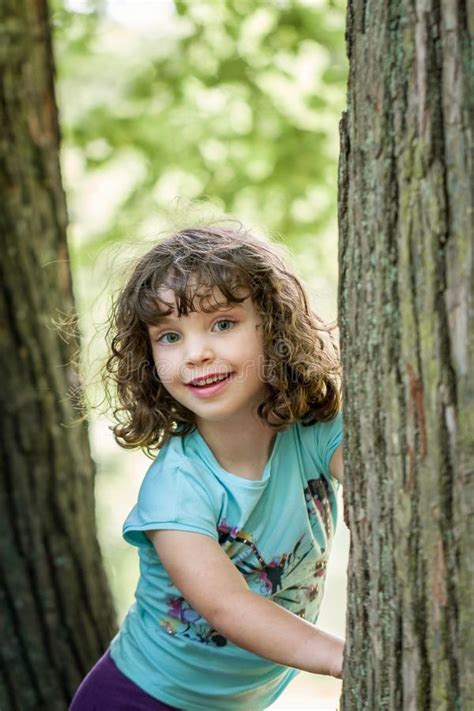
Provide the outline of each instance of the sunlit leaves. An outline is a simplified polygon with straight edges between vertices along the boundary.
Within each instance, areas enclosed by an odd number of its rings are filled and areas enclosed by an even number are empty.
[[[125,191],[122,185],[106,220],[92,220],[80,230],[88,235],[88,255],[113,237],[118,239],[133,224],[138,234],[150,226],[151,211],[160,227],[160,211],[166,212],[176,197],[191,199],[211,198],[223,209],[300,247],[309,236],[315,239],[335,218],[337,144],[337,125],[344,103],[346,66],[343,35],[343,3],[326,1],[257,3],[246,0],[200,0],[196,2],[176,2],[163,17],[163,27],[142,34],[113,22],[96,3],[94,13],[64,11],[56,7],[57,40],[66,168],[74,151],[80,151],[84,175],[68,187],[71,203],[76,206],[82,183],[93,175],[114,180],[108,167],[124,161],[131,178]],[[80,257],[82,240],[74,240],[75,253]]]

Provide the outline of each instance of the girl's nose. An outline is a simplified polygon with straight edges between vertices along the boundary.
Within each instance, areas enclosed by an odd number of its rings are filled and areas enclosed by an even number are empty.
[[[196,363],[212,361],[214,358],[214,353],[208,342],[205,340],[196,340],[189,343],[186,355],[186,363]]]

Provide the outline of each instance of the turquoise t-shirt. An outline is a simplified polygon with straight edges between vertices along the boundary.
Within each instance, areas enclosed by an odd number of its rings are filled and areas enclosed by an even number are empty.
[[[223,469],[197,429],[183,437],[173,437],[161,450],[144,478],[136,504],[124,523],[123,533],[126,540],[139,548],[140,576],[133,604],[111,646],[111,655],[120,670],[154,698],[187,711],[260,711],[273,703],[298,671],[266,660],[231,643],[192,608],[172,583],[153,546],[143,532],[155,529],[174,529],[196,532],[215,538],[244,577],[250,588],[313,623],[317,620],[324,589],[326,566],[337,519],[337,491],[340,483],[330,474],[328,467],[331,456],[342,441],[342,418],[340,414],[330,422],[305,427],[299,422],[278,433],[261,480],[246,480]]]

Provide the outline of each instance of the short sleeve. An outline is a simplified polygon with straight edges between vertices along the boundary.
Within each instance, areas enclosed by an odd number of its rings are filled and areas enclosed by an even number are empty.
[[[316,463],[322,474],[335,480],[329,469],[329,463],[334,453],[342,442],[343,438],[343,417],[341,412],[328,422],[320,422],[306,427],[302,427],[303,435],[303,440],[312,458]]]
[[[125,522],[123,528],[123,536],[128,543],[139,547],[153,545],[143,533],[149,530],[164,529],[181,530],[205,534],[218,540],[217,526],[218,512],[210,494],[206,489],[205,484],[196,473],[185,472],[178,467],[172,471],[154,470],[152,466],[146,475],[139,492],[138,500]]]

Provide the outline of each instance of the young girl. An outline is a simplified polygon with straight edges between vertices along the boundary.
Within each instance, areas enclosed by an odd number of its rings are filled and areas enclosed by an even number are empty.
[[[256,711],[270,706],[300,669],[341,678],[344,641],[315,628],[323,594],[326,568],[337,517],[337,492],[342,476],[340,393],[340,366],[327,329],[309,308],[303,287],[286,266],[277,248],[240,230],[213,228],[183,230],[153,247],[138,263],[115,305],[111,330],[111,353],[107,363],[108,376],[116,385],[120,404],[113,433],[121,446],[159,452],[143,480],[137,503],[124,523],[124,538],[139,549],[140,575],[135,600],[110,648],[82,682],[72,702],[71,711],[163,710],[167,709]]]

